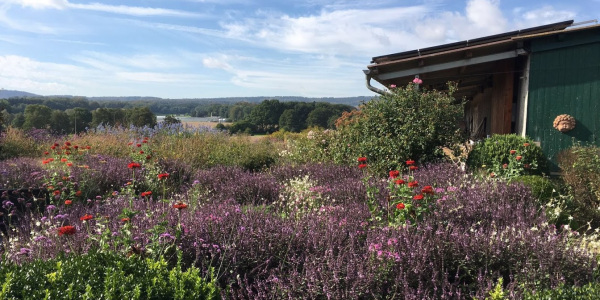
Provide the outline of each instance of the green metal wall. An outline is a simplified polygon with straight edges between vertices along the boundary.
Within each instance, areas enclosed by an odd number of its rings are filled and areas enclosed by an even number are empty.
[[[554,36],[531,41],[531,54],[526,135],[539,142],[544,152],[550,160],[551,171],[558,171],[557,162],[557,156],[559,152],[572,146],[575,141],[579,141],[583,144],[591,144],[600,145],[598,136],[600,132],[600,30],[591,30]],[[553,128],[553,119],[560,114],[569,114],[578,121],[575,129],[566,133],[562,133]]]

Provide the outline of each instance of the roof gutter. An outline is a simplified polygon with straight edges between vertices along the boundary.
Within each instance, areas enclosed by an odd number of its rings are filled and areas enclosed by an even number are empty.
[[[366,87],[370,90],[381,95],[385,95],[385,94],[389,93],[389,92],[379,89],[371,85],[370,82],[372,78],[371,74],[371,70],[367,69],[362,71],[365,73],[366,79]]]

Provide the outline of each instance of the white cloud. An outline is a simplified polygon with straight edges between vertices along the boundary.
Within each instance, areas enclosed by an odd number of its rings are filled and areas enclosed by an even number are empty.
[[[11,3],[20,5],[24,7],[30,7],[36,9],[45,9],[49,8],[54,9],[63,9],[67,6],[68,2],[67,0],[6,0],[7,3]]]
[[[541,8],[529,11],[517,10],[515,12],[515,19],[518,25],[522,28],[526,27],[530,27],[539,25],[552,23],[574,19],[576,17],[576,13],[574,11],[562,10],[557,10],[551,6],[544,6]]]
[[[70,8],[98,11],[118,14],[122,14],[136,16],[163,16],[186,17],[197,17],[201,15],[193,13],[177,10],[159,8],[143,7],[139,7],[120,5],[117,6],[98,3],[86,4],[81,4],[69,3],[66,5]]]
[[[471,0],[467,2],[466,11],[466,15],[469,22],[475,27],[490,33],[500,33],[505,31],[507,22],[502,13],[499,7],[499,1],[495,0]]]

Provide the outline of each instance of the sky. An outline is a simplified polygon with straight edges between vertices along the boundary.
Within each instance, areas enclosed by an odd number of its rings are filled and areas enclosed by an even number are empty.
[[[475,38],[508,31],[568,20],[579,22],[598,19],[600,0],[559,1],[555,0],[394,0],[90,0],[0,0],[0,89],[25,91],[41,95],[113,96],[150,96],[166,98],[199,98],[265,96],[345,97],[375,95],[365,87],[364,70],[373,57]]]

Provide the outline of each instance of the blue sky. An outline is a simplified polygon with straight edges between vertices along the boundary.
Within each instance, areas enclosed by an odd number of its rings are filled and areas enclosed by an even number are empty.
[[[393,1],[383,0],[308,0],[296,1],[270,0],[128,0],[0,0],[0,88],[25,91],[45,95],[114,96],[152,96],[168,98],[196,98],[250,96],[287,96],[334,97],[372,95],[366,88],[362,71],[369,64],[372,57],[572,19],[578,22],[599,18],[600,0],[557,1],[475,0],[458,1],[454,0]]]

